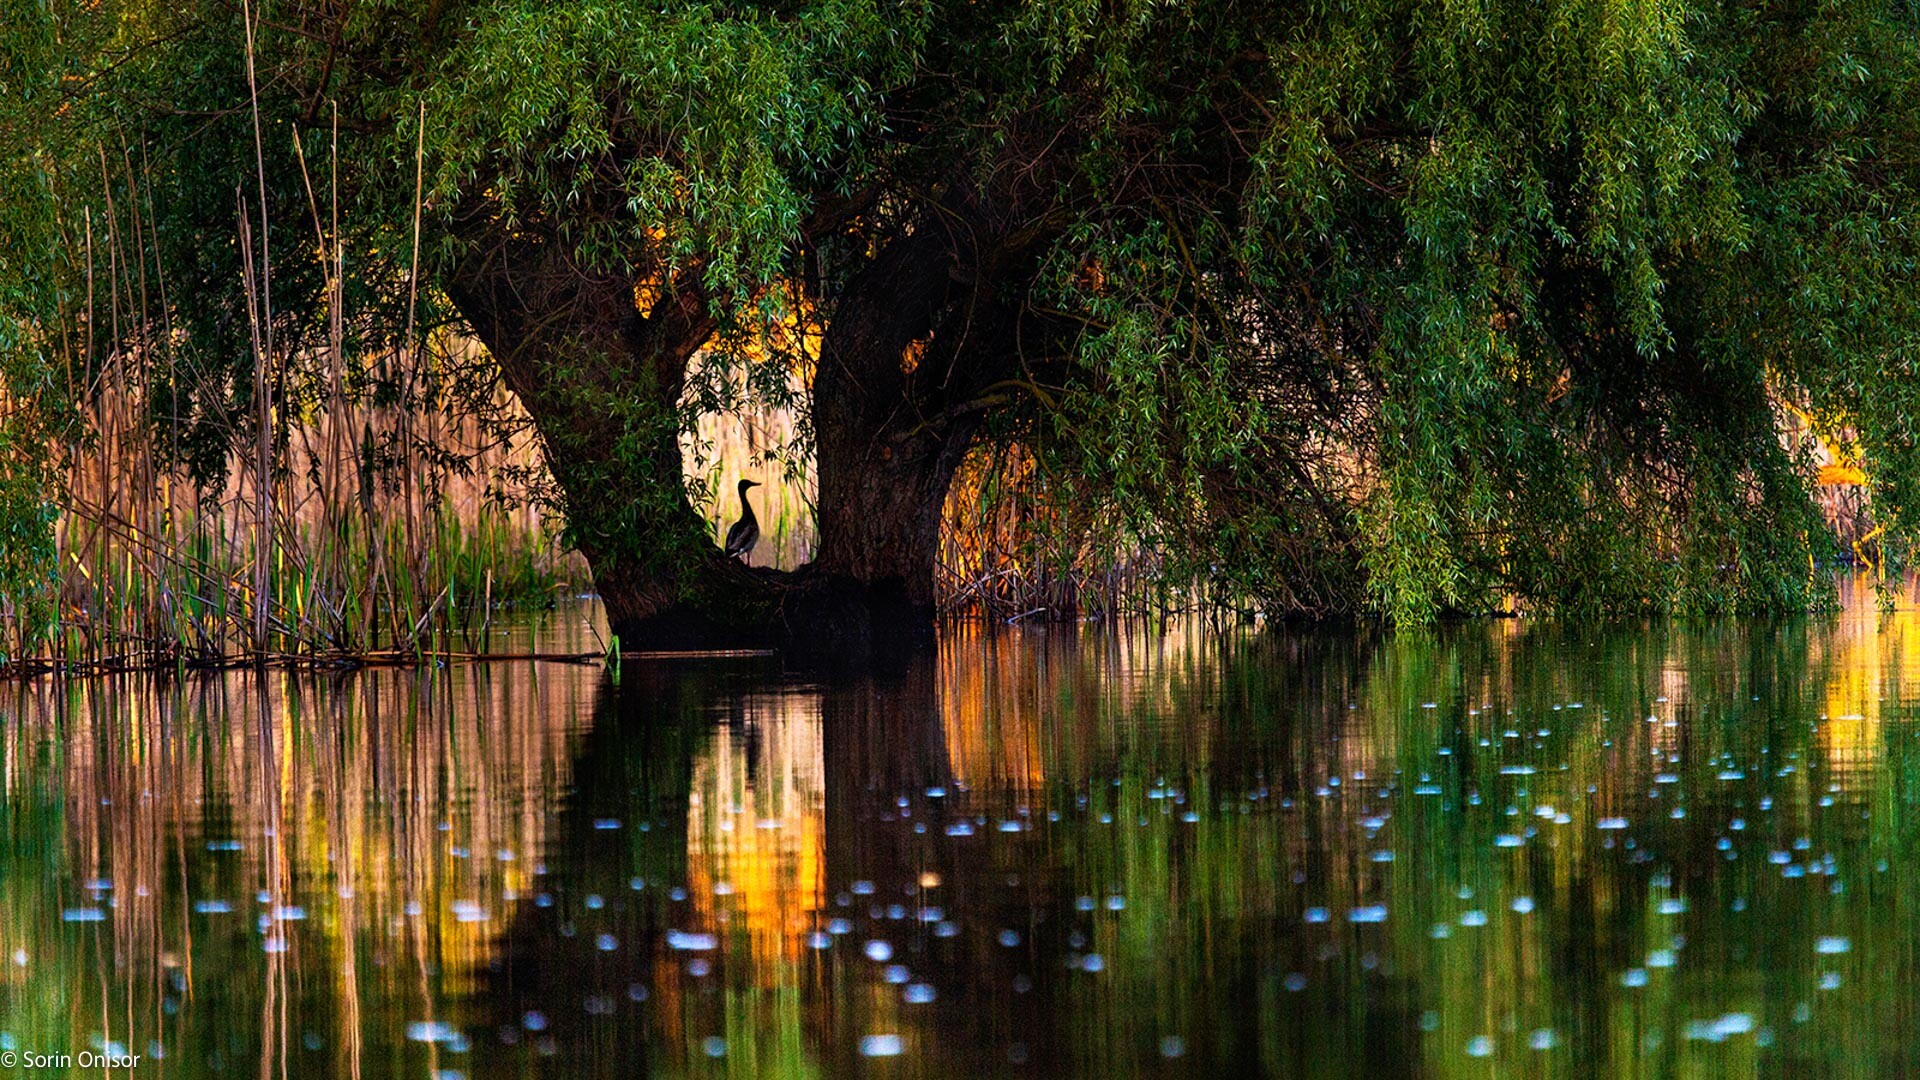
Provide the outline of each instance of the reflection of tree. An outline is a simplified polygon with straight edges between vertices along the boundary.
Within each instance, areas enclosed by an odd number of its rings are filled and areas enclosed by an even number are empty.
[[[895,881],[918,880],[921,846],[910,841],[911,830],[878,827],[881,819],[898,819],[897,799],[905,795],[916,805],[924,805],[924,792],[930,787],[952,784],[932,655],[922,654],[894,673],[839,675],[821,690],[829,881],[842,888],[850,881],[882,876]]]
[[[475,1061],[481,1074],[512,1073],[536,1066],[546,1075],[579,1077],[644,1075],[658,1057],[659,1027],[646,1019],[658,1016],[672,1035],[676,980],[656,969],[668,962],[662,940],[688,905],[668,900],[667,890],[687,880],[687,832],[694,754],[707,736],[712,683],[706,672],[639,664],[625,669],[619,682],[602,681],[590,728],[574,754],[572,790],[549,823],[543,857],[550,871],[529,883],[537,902],[519,902],[482,991],[469,1008],[470,1027],[490,1043],[504,1035],[513,1048]],[[640,1004],[658,989],[661,995],[649,1006]]]
[[[1178,1072],[1228,1076],[1673,1071],[1777,1061],[1807,1075],[1910,1069],[1910,1016],[1859,1004],[1904,1000],[1920,930],[1912,614],[1776,622],[1468,625],[1389,635],[1373,630],[979,635],[884,670],[801,679],[754,664],[629,665],[618,682],[574,669],[130,680],[10,688],[0,865],[0,946],[28,948],[29,967],[0,966],[0,1030],[76,1045],[101,1026],[162,1039],[183,1068],[287,1066],[289,1075],[385,1075],[435,1063],[474,1075],[842,1075],[860,1071],[859,1038],[895,1033],[925,1075],[1000,1075],[1017,1043],[1032,1074],[1122,1074],[1159,1061],[1162,1037],[1180,1038]],[[1685,1042],[1688,1022],[1735,1011],[1782,1036],[1772,1051]],[[935,1000],[911,1003],[861,946],[880,939]],[[446,1019],[472,1042],[465,1053],[406,1039],[408,1022]],[[852,929],[816,951],[807,936],[838,918]],[[307,908],[302,922],[256,921],[287,901]],[[1554,1032],[1554,1056],[1526,1048],[1535,1029]],[[103,922],[63,922],[65,909],[103,908]],[[1462,1052],[1479,1035],[1493,1038],[1492,1063]],[[1823,936],[1853,942],[1844,956],[1815,952]],[[233,905],[227,916],[193,912],[206,898]],[[1376,904],[1384,922],[1348,921]]]
[[[1282,976],[1309,967],[1314,956],[1297,934],[1302,904],[1289,876],[1295,865],[1328,868],[1286,855],[1297,818],[1220,816],[1264,787],[1296,789],[1326,767],[1318,734],[1343,720],[1360,654],[1349,644],[1322,645],[1310,664],[1276,665],[1270,640],[1224,641],[1200,631],[1161,638],[1053,631],[1047,635],[985,635],[943,648],[933,674],[830,686],[826,691],[830,893],[870,881],[874,895],[849,897],[856,939],[870,933],[892,942],[896,959],[939,990],[934,1004],[908,1006],[849,945],[837,946],[830,1045],[847,1072],[858,1035],[878,1030],[904,1033],[923,1068],[937,1075],[995,1075],[1015,1068],[1037,1075],[1116,1075],[1160,1059],[1162,1037],[1181,1037],[1182,1071],[1346,1075],[1359,1068],[1393,1074],[1418,1054],[1408,998],[1393,981],[1318,982],[1310,997],[1282,993]],[[936,906],[959,926],[953,937],[870,915],[931,880],[907,904]],[[1187,807],[1207,815],[1204,829],[1183,820]],[[949,837],[945,827],[964,821],[973,832]],[[1093,954],[1101,957],[1099,973],[1080,969]],[[1371,1018],[1361,1031],[1346,1025],[1354,1015]],[[943,779],[936,766],[949,759],[955,775]],[[943,799],[925,797],[933,783],[947,789]],[[1329,1043],[1328,1032],[1350,1032],[1353,1039]],[[1000,832],[1002,822],[1025,823],[1020,832]]]
[[[7,942],[33,942],[28,966],[5,965],[22,989],[0,982],[0,1029],[32,1045],[88,1048],[96,1031],[143,1054],[156,1042],[186,1072],[267,1068],[276,1075],[372,1075],[418,1066],[427,1049],[404,1038],[408,1020],[442,1015],[442,999],[463,994],[490,960],[491,928],[446,914],[460,900],[500,913],[533,864],[548,806],[562,786],[576,671],[504,667],[458,673],[373,671],[334,676],[247,672],[176,679],[141,676],[8,687],[5,771],[10,811],[26,792],[43,792],[59,807],[57,843],[41,849],[31,869],[0,879],[0,920]],[[66,911],[99,909],[99,922],[69,922]],[[35,851],[23,836],[7,853]]]

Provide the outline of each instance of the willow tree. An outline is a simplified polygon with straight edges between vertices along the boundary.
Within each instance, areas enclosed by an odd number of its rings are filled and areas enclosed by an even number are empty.
[[[139,148],[174,289],[172,340],[199,359],[190,418],[249,415],[236,191],[260,202],[274,229],[350,253],[347,288],[331,291],[322,259],[277,259],[274,330],[297,353],[334,303],[353,312],[352,345],[376,352],[404,345],[408,328],[454,321],[479,336],[541,435],[571,539],[589,557],[615,623],[637,633],[729,634],[830,621],[848,607],[919,616],[930,609],[942,502],[960,459],[985,444],[1032,450],[1070,522],[1161,553],[1172,575],[1207,575],[1221,594],[1278,611],[1378,611],[1413,619],[1504,602],[1591,609],[1794,607],[1818,600],[1829,537],[1809,498],[1812,468],[1779,419],[1790,403],[1831,440],[1863,449],[1889,551],[1905,545],[1915,478],[1913,336],[1914,14],[1895,3],[1849,0],[1799,12],[1756,4],[1532,2],[1310,4],[821,0],[763,3],[390,2],[351,6],[126,3],[108,32],[45,34],[70,136],[10,130],[10,153],[52,160],[69,199],[99,198],[82,166],[102,147]],[[722,559],[688,501],[676,438],[698,410],[736,406],[733,372],[767,397],[804,378],[819,487],[819,557],[796,575],[751,571]],[[324,214],[295,130],[338,138],[339,218]],[[764,352],[765,331],[802,318],[824,327],[818,351]],[[98,7],[28,6],[14,17],[45,26],[99,25]],[[214,424],[195,461],[215,472],[232,448]]]
[[[1766,4],[1384,3],[1142,6],[1125,18],[1093,5],[1053,8],[1056,67],[1095,69],[1109,90],[1111,144],[1147,123],[1164,135],[1145,155],[1116,154],[1092,179],[1114,188],[1153,168],[1185,180],[1144,205],[1099,198],[1054,250],[1042,295],[1086,321],[1063,408],[1033,421],[1069,487],[1098,496],[1183,567],[1265,600],[1270,610],[1377,610],[1412,619],[1509,603],[1576,610],[1799,609],[1826,596],[1832,535],[1813,505],[1808,450],[1786,418],[1799,411],[1830,441],[1864,452],[1875,514],[1896,557],[1910,544],[1920,379],[1915,379],[1917,20],[1911,5],[1869,2],[1786,9]],[[1226,137],[1192,145],[1190,133],[1225,127]]]
[[[776,602],[864,592],[862,581],[752,575],[715,552],[682,482],[678,436],[700,408],[731,407],[729,368],[766,328],[805,315],[801,249],[875,209],[880,194],[867,166],[880,88],[911,77],[919,13],[839,1],[755,10],[696,5],[482,3],[333,6],[126,3],[109,9],[29,5],[11,17],[73,47],[48,49],[46,82],[64,87],[65,126],[13,131],[20,153],[46,159],[58,194],[78,210],[91,202],[149,203],[156,270],[172,287],[172,300],[141,309],[166,347],[143,352],[169,413],[154,418],[165,449],[214,489],[239,448],[263,440],[263,393],[282,417],[347,391],[411,409],[421,390],[401,359],[429,327],[456,322],[483,341],[541,437],[568,540],[588,556],[615,623],[634,627],[670,610],[675,633],[697,632],[717,612],[732,624],[764,624]],[[343,349],[359,358],[349,386],[314,363],[336,313],[344,313]],[[776,395],[811,357],[794,354],[747,365],[750,386]],[[253,344],[268,302],[282,366],[271,387],[258,384]],[[86,340],[99,353],[95,320],[45,321],[45,332]],[[85,268],[70,235],[61,268],[71,289]],[[366,446],[368,465],[410,459],[392,447]],[[137,165],[139,198],[119,167],[128,146]],[[687,384],[693,357],[708,354],[702,385]]]

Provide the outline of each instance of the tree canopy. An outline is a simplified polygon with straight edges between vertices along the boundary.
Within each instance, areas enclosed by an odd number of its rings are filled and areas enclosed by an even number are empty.
[[[744,610],[759,620],[822,588],[876,590],[911,607],[927,604],[943,499],[967,454],[1017,446],[1034,461],[1066,551],[1100,540],[1154,551],[1170,578],[1207,578],[1220,598],[1277,613],[1377,612],[1408,621],[1507,605],[1580,611],[1793,610],[1822,600],[1836,537],[1813,501],[1819,444],[1863,465],[1883,560],[1901,566],[1920,509],[1914,217],[1920,129],[1920,14],[1909,2],[1406,2],[792,0],[732,3],[493,0],[8,2],[0,81],[0,355],[10,407],[0,439],[0,511],[13,529],[0,587],[20,589],[45,546],[44,452],[116,339],[171,406],[153,427],[201,482],[214,484],[261,425],[258,327],[276,343],[282,414],[346,392],[404,402],[422,391],[390,357],[430,325],[471,331],[540,432],[560,509],[619,620]],[[722,560],[689,507],[676,438],[699,411],[740,407],[740,391],[799,407],[819,480],[820,557],[799,575],[753,574]],[[111,306],[89,292],[90,235],[139,228],[154,295]],[[330,333],[354,359],[344,382],[319,363]]]

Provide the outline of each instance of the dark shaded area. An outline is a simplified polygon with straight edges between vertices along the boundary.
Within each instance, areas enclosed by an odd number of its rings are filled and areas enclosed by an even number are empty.
[[[481,1075],[508,1075],[537,1066],[543,1076],[618,1077],[648,1074],[656,1038],[639,1007],[656,981],[655,964],[672,917],[668,890],[686,881],[687,829],[693,755],[712,727],[712,710],[731,671],[708,665],[678,671],[665,665],[637,665],[624,671],[621,684],[604,683],[592,727],[574,764],[574,793],[548,841],[547,872],[534,878],[535,903],[523,905],[503,936],[496,964],[467,1012],[476,1035],[496,1045],[475,1062]],[[613,934],[619,948],[602,949],[600,934]]]
[[[913,1010],[913,1030],[939,1057],[884,1066],[910,1076],[1077,1076],[1102,1057],[1136,1055],[1151,1076],[1162,1033],[1142,1028],[1104,1051],[1089,1051],[1089,1019],[1075,1007],[1094,976],[1079,969],[1090,947],[1076,895],[1086,887],[1068,854],[1091,811],[1109,800],[1103,777],[1137,776],[1142,763],[1120,755],[1091,760],[1089,778],[1055,777],[1032,804],[1013,798],[1003,778],[974,791],[954,771],[938,653],[920,648],[881,666],[843,663],[800,674],[769,661],[626,664],[618,681],[608,681],[574,766],[575,790],[553,834],[539,888],[551,904],[522,905],[481,996],[470,1004],[468,1030],[498,1044],[471,1059],[474,1076],[613,1077],[675,1073],[700,1055],[719,1018],[752,1008],[737,988],[772,972],[728,971],[742,957],[723,920],[716,947],[675,948],[671,934],[702,923],[686,887],[693,765],[710,739],[733,739],[746,747],[749,784],[763,783],[752,699],[793,695],[819,704],[824,797],[824,897],[815,925],[855,924],[828,952],[801,951],[796,990],[806,1056],[826,1076],[854,1076],[884,1067],[862,1055],[859,1036],[891,1024],[868,990],[884,964],[861,954],[867,941],[886,941],[897,964],[937,995]],[[1183,992],[1223,1037],[1201,1037],[1160,1071],[1167,1075],[1415,1075],[1420,1071],[1414,988],[1392,977],[1323,986],[1309,1001],[1280,996],[1284,971],[1318,964],[1291,908],[1283,919],[1220,928],[1218,964]],[[1351,642],[1301,639],[1280,647],[1301,662],[1273,669],[1269,650],[1226,676],[1248,691],[1220,717],[1226,752],[1191,765],[1218,791],[1255,792],[1269,774],[1287,777],[1273,791],[1305,796],[1327,724],[1336,723],[1367,651]],[[1101,644],[1065,632],[1008,649],[1010,659],[1035,648],[1072,666]],[[1315,816],[1300,843],[1315,878],[1344,872],[1336,862],[1316,861],[1334,837]],[[1168,850],[1169,864],[1201,864],[1204,850]],[[1365,1018],[1329,1042],[1326,1026],[1353,1015]],[[1078,821],[1061,824],[1048,812],[1079,806]],[[1301,715],[1273,708],[1279,701],[1311,703]],[[1024,821],[1020,836],[1004,834],[1002,821]],[[963,929],[949,937],[937,929],[947,919]],[[612,934],[618,948],[602,950],[598,934]],[[1242,868],[1251,879],[1283,871]]]

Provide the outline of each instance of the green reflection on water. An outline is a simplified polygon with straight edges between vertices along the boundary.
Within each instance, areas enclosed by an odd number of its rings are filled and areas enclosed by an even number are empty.
[[[627,664],[617,683],[596,669],[556,666],[27,684],[6,689],[0,899],[0,1051],[78,1055],[111,1043],[143,1056],[138,1075],[466,1076],[1217,1075],[1885,1075],[1915,1068],[1915,848],[1920,617],[1853,606],[1836,617],[1779,623],[1463,625],[1420,634],[1349,631],[949,634],[938,654],[861,678],[798,679],[765,662]]]

